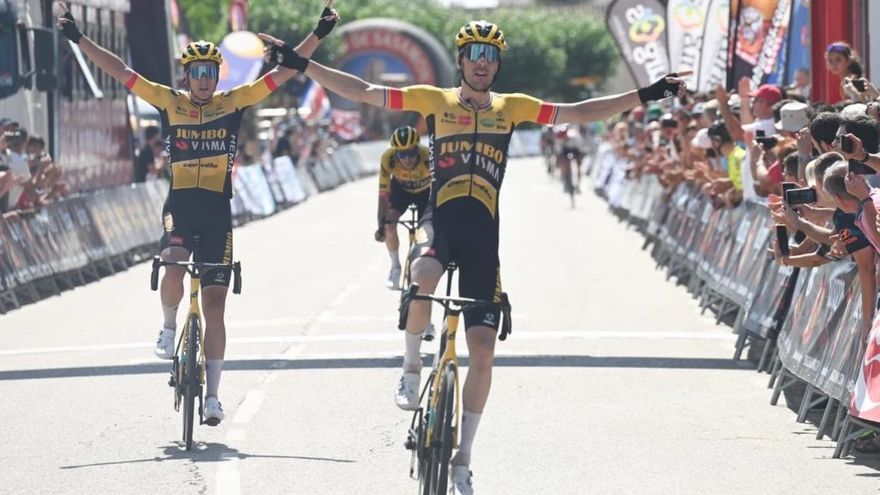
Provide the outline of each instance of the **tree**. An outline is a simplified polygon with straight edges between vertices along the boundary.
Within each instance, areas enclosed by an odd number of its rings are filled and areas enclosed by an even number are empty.
[[[433,0],[409,0],[405,2],[389,2],[385,0],[363,0],[339,5],[343,22],[372,17],[384,17],[402,20],[420,27],[434,36],[449,49],[451,60],[455,57],[452,42],[455,33],[467,20],[484,18],[500,24],[507,37],[510,49],[503,56],[502,73],[496,85],[497,90],[503,92],[524,92],[543,98],[561,101],[572,101],[581,97],[582,89],[568,84],[571,78],[583,76],[597,76],[603,80],[612,74],[619,58],[615,47],[602,19],[580,15],[564,15],[565,10],[534,8],[527,9],[501,8],[489,11],[473,12],[446,8]],[[292,43],[298,42],[312,30],[325,2],[321,0],[251,0],[249,10],[251,31],[270,33]],[[225,33],[228,0],[180,0],[195,36],[219,41]],[[342,39],[331,34],[322,44],[315,56],[319,62],[331,62],[342,50]]]

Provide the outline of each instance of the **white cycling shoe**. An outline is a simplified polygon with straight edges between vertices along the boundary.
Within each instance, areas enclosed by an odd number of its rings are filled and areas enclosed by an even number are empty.
[[[154,350],[154,354],[161,359],[170,359],[173,357],[175,344],[175,338],[176,330],[169,328],[161,328]]]
[[[206,398],[204,410],[204,420],[207,425],[212,426],[217,426],[225,417],[221,404],[217,397],[210,396]]]
[[[434,340],[436,336],[436,331],[434,325],[430,322],[428,326],[425,330],[422,339],[423,341],[430,342]]]
[[[473,495],[473,475],[468,465],[453,465],[451,471],[450,477],[451,484],[450,491],[455,495]]]
[[[395,403],[401,410],[413,411],[417,409],[419,404],[420,373],[405,372],[401,377],[395,395]]]
[[[400,286],[400,280],[402,268],[398,265],[392,267],[389,273],[388,279],[386,281],[386,287],[390,290],[399,290]]]

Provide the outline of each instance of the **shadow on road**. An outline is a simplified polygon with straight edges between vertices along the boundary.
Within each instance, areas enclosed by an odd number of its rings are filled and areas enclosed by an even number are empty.
[[[182,442],[175,442],[175,444],[163,447],[163,455],[149,458],[95,463],[76,465],[61,466],[60,469],[74,469],[142,463],[173,461],[189,461],[193,463],[209,463],[224,462],[234,458],[242,460],[252,458],[271,458],[341,463],[353,463],[357,462],[353,460],[306,456],[255,454],[246,453],[219,443],[196,442],[193,449],[189,453],[185,450]]]
[[[495,366],[502,367],[644,368],[675,369],[751,370],[751,363],[727,359],[693,358],[587,356],[577,355],[536,355],[532,356],[495,356]],[[232,360],[224,362],[224,371],[295,370],[330,369],[365,369],[398,368],[402,366],[402,357],[376,358],[321,359],[296,359]],[[169,373],[171,367],[165,363],[125,365],[0,371],[0,381],[37,379]],[[432,357],[427,355],[423,359],[426,366],[430,366]],[[467,366],[467,357],[461,357],[461,365]]]

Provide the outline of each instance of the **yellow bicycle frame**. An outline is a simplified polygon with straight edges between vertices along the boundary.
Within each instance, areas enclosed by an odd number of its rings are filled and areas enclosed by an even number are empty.
[[[199,297],[200,289],[200,277],[196,276],[191,276],[190,281],[190,305],[185,322],[184,329],[178,342],[175,354],[179,357],[182,353],[181,350],[187,341],[190,328],[190,317],[194,315],[198,318],[199,324],[199,352],[197,364],[201,364],[205,362],[204,349],[204,323],[202,319]],[[204,366],[200,366],[200,384],[205,385],[205,373]],[[185,366],[181,365],[180,370],[183,377],[185,373]]]
[[[446,347],[435,368],[429,402],[430,409],[436,412],[431,419],[431,424],[426,433],[426,445],[431,445],[432,437],[437,423],[435,423],[439,402],[439,392],[445,367],[450,362],[454,363],[455,387],[455,414],[454,449],[459,447],[458,437],[460,420],[460,409],[459,364],[455,346],[456,333],[460,316],[457,312],[445,315],[446,335]]]

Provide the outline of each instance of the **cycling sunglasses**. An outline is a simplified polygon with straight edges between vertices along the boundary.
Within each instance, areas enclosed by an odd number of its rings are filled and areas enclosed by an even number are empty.
[[[197,65],[193,64],[188,67],[187,70],[190,79],[197,80],[204,78],[214,79],[218,78],[220,68],[212,64],[201,64]]]
[[[500,61],[501,54],[499,48],[493,45],[481,43],[471,43],[461,48],[460,53],[462,56],[474,62],[479,61],[480,58],[485,57],[487,62],[491,63],[493,62]]]
[[[410,150],[398,151],[396,153],[397,158],[400,159],[414,158],[418,156],[419,152],[418,148],[414,148]]]

